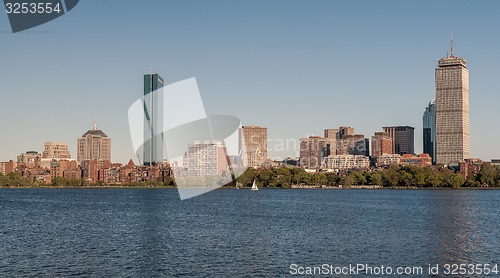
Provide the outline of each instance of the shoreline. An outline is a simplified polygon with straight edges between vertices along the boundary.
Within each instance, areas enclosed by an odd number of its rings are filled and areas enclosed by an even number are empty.
[[[335,187],[307,186],[293,186],[288,188],[274,187],[267,187],[259,188],[259,190],[277,189],[290,190],[305,190],[309,189],[316,190],[500,190],[500,187],[462,187],[458,188],[444,187],[418,187],[414,186],[402,187],[387,187],[364,185],[366,186]],[[125,186],[121,185],[85,186],[53,186],[49,185],[47,186],[0,186],[0,190],[3,189],[178,189],[178,187],[172,186]],[[204,189],[207,187],[182,187],[182,189]],[[222,186],[214,189],[237,189],[236,187],[226,187]],[[251,187],[239,187],[238,189],[251,189]]]

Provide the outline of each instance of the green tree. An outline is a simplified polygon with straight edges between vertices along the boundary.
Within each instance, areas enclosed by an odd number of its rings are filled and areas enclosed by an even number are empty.
[[[496,185],[495,179],[497,178],[497,172],[494,166],[489,163],[484,163],[481,167],[481,169],[478,176],[479,176],[479,180],[482,185],[486,185],[491,186]]]
[[[166,186],[175,186],[175,183],[173,177],[169,176],[165,176],[167,177],[164,177],[163,185]]]
[[[305,175],[305,171],[303,169],[299,168],[292,168],[290,172],[291,172],[291,183],[294,184],[299,184],[303,182],[303,179]]]
[[[466,179],[465,184],[469,187],[475,187],[479,186],[479,182],[477,180],[477,176],[472,174],[469,174]]]
[[[8,185],[8,177],[6,177],[2,174],[0,172],[0,187],[7,187]]]
[[[426,169],[430,169],[428,167],[424,168],[416,167],[418,166],[412,166],[414,167],[410,167],[411,174],[413,175],[413,185],[421,187],[424,187],[426,184],[426,172],[425,174]]]
[[[268,187],[271,182],[273,178],[273,171],[270,169],[266,168],[258,172],[257,177],[257,181],[261,187]]]
[[[327,181],[326,185],[331,186],[337,186],[340,182],[340,178],[337,174],[332,172],[327,172],[329,173],[325,173],[326,179],[327,177]]]
[[[367,173],[367,180],[368,184],[372,185],[383,186],[383,176],[382,172],[370,172],[372,173]]]
[[[497,174],[496,177],[496,187],[500,187],[500,168],[499,166],[495,166],[495,170]]]
[[[290,169],[286,167],[282,167],[273,169],[273,178],[270,184],[271,187],[279,187],[286,188],[290,187],[291,183],[291,179],[292,175]]]
[[[316,173],[314,175],[313,173],[313,178],[312,178],[314,186],[315,185],[326,185],[327,183],[327,178],[325,174],[326,173]]]
[[[68,179],[67,179],[63,177],[54,177],[52,180],[52,185],[54,186],[58,186],[62,187],[70,185],[69,184],[69,183]]]
[[[454,173],[448,178],[447,183],[453,188],[460,188],[465,182],[465,180],[460,174]]]
[[[430,169],[426,174],[425,183],[429,186],[436,187],[440,187],[442,186],[442,182],[441,175],[439,171],[435,169]]]
[[[354,171],[350,173],[349,174],[349,175],[352,179],[352,183],[356,185],[365,185],[367,182],[367,180],[363,173],[359,171]]]
[[[251,186],[251,185],[253,182],[257,175],[257,170],[254,168],[247,168],[244,173],[237,178],[237,181],[243,186]]]
[[[452,187],[452,185],[450,182],[452,178],[452,175],[454,175],[454,171],[451,170],[447,168],[443,168],[439,173],[442,175],[440,175],[441,183],[442,185],[448,187]]]
[[[400,169],[398,165],[391,165],[386,171],[386,184],[389,186],[393,187],[398,185],[399,183],[399,169]]]
[[[354,183],[353,178],[349,175],[347,175],[343,177],[341,182],[342,186],[347,188],[351,187]]]
[[[311,175],[304,170],[305,169],[299,169],[297,168],[292,171],[292,182],[296,184],[300,184],[305,183],[307,184],[310,176]]]
[[[81,185],[81,180],[77,179],[69,179],[68,181],[68,185],[72,187],[76,187]]]
[[[398,171],[398,185],[401,186],[412,186],[415,184],[414,180],[414,176],[409,172],[405,169],[400,169],[402,170]]]

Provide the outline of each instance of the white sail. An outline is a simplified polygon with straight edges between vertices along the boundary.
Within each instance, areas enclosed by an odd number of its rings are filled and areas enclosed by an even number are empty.
[[[255,180],[254,180],[251,190],[258,190],[258,188],[256,184]]]

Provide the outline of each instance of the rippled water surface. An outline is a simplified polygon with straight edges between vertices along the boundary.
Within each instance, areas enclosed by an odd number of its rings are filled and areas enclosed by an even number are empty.
[[[364,264],[402,266],[425,266],[440,263],[500,263],[500,191],[440,190],[263,190],[258,191],[227,189],[219,190],[188,200],[180,201],[174,189],[0,189],[0,276],[42,276],[53,277],[67,276],[174,277],[178,276],[235,277],[245,276],[264,277],[288,276],[292,263],[305,266],[332,265]]]

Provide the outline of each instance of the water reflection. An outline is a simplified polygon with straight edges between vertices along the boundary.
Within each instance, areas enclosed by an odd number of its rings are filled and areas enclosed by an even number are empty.
[[[481,239],[478,235],[478,221],[477,223],[479,209],[476,203],[472,197],[477,192],[463,191],[439,190],[441,191],[426,191],[425,195],[427,202],[424,214],[427,220],[430,250],[428,259],[429,263],[437,264],[456,263],[486,263],[484,262],[477,262],[478,254],[482,250]]]

